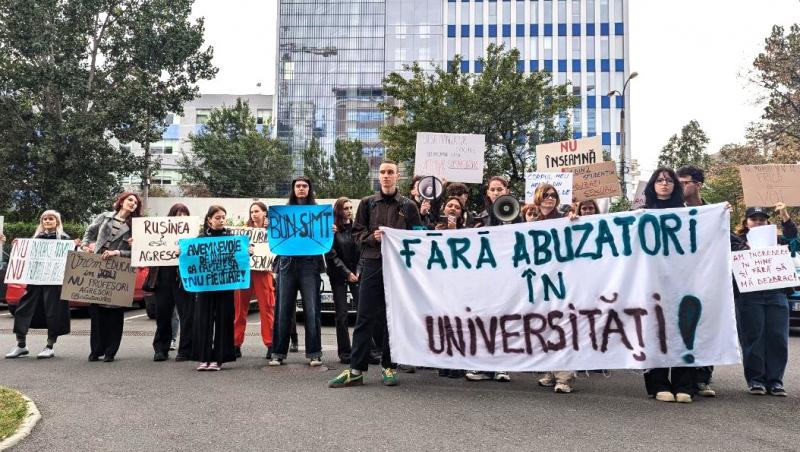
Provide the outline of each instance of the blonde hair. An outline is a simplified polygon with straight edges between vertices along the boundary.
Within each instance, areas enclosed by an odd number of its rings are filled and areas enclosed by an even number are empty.
[[[34,238],[45,231],[42,222],[45,217],[53,217],[57,220],[56,232],[59,239],[64,235],[63,224],[61,218],[60,213],[55,210],[45,210],[40,216],[39,223],[35,232],[33,236]]]

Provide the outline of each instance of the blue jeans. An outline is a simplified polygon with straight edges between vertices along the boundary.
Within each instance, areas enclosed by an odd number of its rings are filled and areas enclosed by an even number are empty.
[[[736,300],[736,310],[738,333],[743,355],[743,368],[748,387],[759,386],[770,388],[784,385],[782,381],[788,358],[789,314],[788,300],[781,291],[761,291],[760,292],[742,293]]]
[[[273,352],[278,359],[285,359],[288,353],[290,332],[292,325],[292,317],[295,313],[295,306],[298,290],[302,295],[305,324],[305,337],[306,357],[310,359],[321,357],[321,310],[320,287],[321,281],[316,262],[314,257],[280,257],[278,277],[278,290],[279,294],[275,309],[275,324],[277,328],[274,334],[275,341]]]

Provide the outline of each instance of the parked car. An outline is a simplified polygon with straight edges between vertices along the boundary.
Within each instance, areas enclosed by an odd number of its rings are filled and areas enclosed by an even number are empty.
[[[327,275],[323,273],[321,276],[320,288],[321,300],[321,313],[333,315],[335,311],[331,286]],[[347,296],[348,304],[348,314],[353,315],[357,314],[357,304],[353,299],[348,288]],[[301,294],[298,291],[298,297],[296,301],[297,307],[297,312],[300,313],[303,311],[303,307]]]
[[[9,311],[13,316],[21,298],[24,294],[27,286],[23,284],[6,284],[5,293],[5,300],[8,305]],[[145,292],[142,288],[144,282],[147,274],[147,268],[138,268],[136,278],[133,303],[141,308],[145,307],[145,297],[151,293]],[[88,307],[88,303],[79,302],[70,300],[69,303],[71,309],[78,309]]]

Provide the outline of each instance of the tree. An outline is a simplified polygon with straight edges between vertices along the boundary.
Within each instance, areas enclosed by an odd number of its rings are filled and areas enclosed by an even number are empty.
[[[790,27],[788,32],[781,26],[774,26],[770,36],[766,38],[764,51],[757,56],[753,63],[755,71],[753,81],[766,91],[766,95],[763,99],[766,103],[762,117],[765,122],[762,132],[764,137],[771,142],[784,143],[790,138],[796,148],[800,142],[800,75],[800,24],[795,24]]]
[[[743,191],[738,166],[743,165],[749,165],[764,164],[769,162],[769,157],[763,149],[752,142],[744,145],[730,144],[723,146],[717,154],[710,156],[709,163],[705,173],[705,181],[701,194],[708,203],[728,202],[732,205],[731,223],[736,224],[744,213]]]
[[[162,120],[168,111],[181,113],[183,103],[197,96],[197,80],[212,78],[217,71],[211,63],[212,48],[203,49],[203,20],[189,22],[193,0],[155,0],[144,2],[133,0],[29,0],[0,2],[0,116],[2,123],[0,130],[0,209],[14,209],[15,217],[33,219],[44,208],[58,208],[67,220],[84,220],[91,214],[107,208],[114,194],[120,190],[119,178],[135,173],[149,174],[149,154],[140,160],[110,141],[148,143],[159,138],[164,126]]]
[[[682,128],[680,136],[676,134],[671,137],[668,142],[661,151],[659,157],[658,165],[671,168],[677,168],[687,165],[694,165],[702,168],[707,166],[708,160],[708,155],[704,152],[709,140],[697,121],[692,119],[689,123]]]
[[[517,49],[506,50],[493,44],[487,50],[486,56],[480,60],[483,70],[477,74],[458,73],[461,57],[457,55],[447,71],[440,67],[427,74],[417,63],[403,68],[412,73],[409,79],[397,73],[388,74],[383,84],[388,100],[380,106],[390,121],[381,131],[381,137],[387,148],[389,157],[404,163],[413,163],[416,132],[472,133],[486,135],[485,167],[484,176],[505,175],[510,179],[512,187],[517,193],[522,192],[525,172],[535,166],[533,150],[536,144],[566,140],[572,136],[567,110],[578,105],[579,99],[570,93],[567,84],[553,86],[549,72],[524,73],[518,70],[519,53]]]
[[[286,181],[286,175],[291,174],[292,164],[288,149],[279,141],[271,138],[256,129],[256,120],[251,114],[247,103],[238,98],[235,106],[212,110],[202,133],[190,136],[189,140],[192,145],[192,156],[184,154],[180,161],[181,173],[190,187],[207,189],[212,196],[233,197],[272,197],[278,195],[277,185]]]
[[[362,197],[372,194],[373,191],[369,176],[369,164],[363,154],[363,144],[358,140],[353,141],[347,140],[337,140],[335,144],[335,154],[332,159],[333,185],[334,187],[333,192],[335,197],[344,196],[354,199],[359,199]]]
[[[333,196],[332,191],[331,174],[330,169],[331,163],[326,153],[319,145],[317,138],[313,137],[307,148],[303,151],[304,167],[304,175],[311,179],[314,189],[315,194],[317,198],[328,198]]]

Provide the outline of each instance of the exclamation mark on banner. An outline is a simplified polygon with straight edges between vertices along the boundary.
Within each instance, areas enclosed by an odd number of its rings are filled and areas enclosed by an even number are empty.
[[[696,330],[699,322],[702,311],[702,306],[700,300],[693,296],[688,295],[683,297],[679,305],[678,320],[678,324],[681,336],[688,351],[682,357],[685,363],[690,364],[694,363],[695,359],[694,355],[691,353],[694,348],[694,342],[696,334]]]

